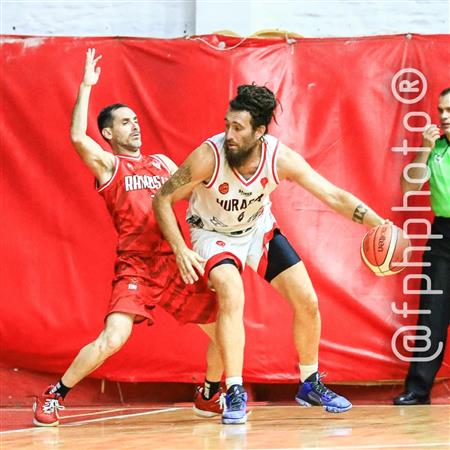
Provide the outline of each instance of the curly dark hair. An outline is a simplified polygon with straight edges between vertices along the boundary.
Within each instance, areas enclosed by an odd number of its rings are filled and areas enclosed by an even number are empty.
[[[450,94],[450,88],[447,88],[443,90],[439,95],[439,97],[445,96],[449,94]]]
[[[129,108],[129,106],[125,104],[120,103],[117,103],[106,106],[100,112],[97,117],[97,122],[98,128],[100,132],[101,133],[104,128],[111,127],[113,119],[113,117],[112,113],[116,110],[120,108],[125,107]]]
[[[237,92],[237,96],[229,102],[230,109],[236,111],[248,111],[251,116],[251,121],[253,129],[255,129],[261,125],[266,126],[266,133],[268,130],[268,126],[274,116],[274,111],[277,105],[277,100],[273,92],[265,86],[258,86],[254,84],[249,85],[239,85]]]

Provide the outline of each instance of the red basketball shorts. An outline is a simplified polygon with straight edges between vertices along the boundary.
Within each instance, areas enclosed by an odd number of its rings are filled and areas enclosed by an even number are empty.
[[[186,285],[182,280],[173,254],[159,254],[148,256],[133,254],[120,254],[116,260],[112,294],[107,315],[116,312],[121,312],[135,315],[135,322],[137,323],[147,320],[150,326],[154,321],[151,311],[157,304],[164,309],[181,323],[199,323],[203,324],[210,323],[215,321],[217,305],[215,295],[207,287],[206,282],[202,279],[192,285]]]

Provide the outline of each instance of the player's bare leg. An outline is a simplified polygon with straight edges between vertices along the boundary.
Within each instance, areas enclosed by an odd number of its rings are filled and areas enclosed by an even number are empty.
[[[242,278],[238,270],[234,265],[228,264],[223,264],[212,269],[209,275],[210,281],[217,295],[218,307],[216,326],[216,332],[217,342],[220,347],[225,371],[227,377],[241,377],[243,366],[243,354],[245,342],[245,333],[243,323],[244,293]]]
[[[133,326],[134,316],[128,314],[115,312],[109,315],[106,320],[105,327],[96,340],[82,348],[69,367],[61,379],[65,386],[71,388],[104,363],[104,361],[118,351],[123,346],[130,336]]]
[[[318,364],[318,353],[321,329],[321,319],[318,304],[318,300],[311,281],[305,267],[304,263],[301,261],[287,269],[274,278],[271,283],[280,294],[289,302],[292,307],[294,312],[293,327],[294,341],[298,354],[301,355],[301,361],[302,365],[310,366]]]
[[[245,341],[245,332],[243,323],[244,293],[242,278],[237,268],[229,263],[213,267],[209,275],[209,279],[217,295],[218,307],[216,326],[217,342],[220,348],[226,375],[227,392],[226,399],[226,407],[222,417],[222,422],[226,424],[245,423],[247,418],[246,413],[246,407],[247,395],[243,389],[242,382],[243,357]]]
[[[208,335],[209,339],[207,354],[207,366],[204,385],[198,387],[195,396],[193,410],[196,414],[205,417],[212,417],[223,413],[224,405],[225,401],[223,392],[221,386],[221,381],[223,373],[223,364],[220,349],[216,342],[216,324],[212,323],[198,326]]]
[[[318,372],[318,355],[321,326],[321,321],[317,297],[303,262],[301,261],[274,277],[271,283],[291,305],[294,311],[293,331],[295,344],[301,363],[300,367],[302,383],[296,396],[296,401],[303,406],[322,406],[329,412],[343,412],[348,410],[353,406],[347,399],[336,394],[324,385]]]
[[[221,381],[224,369],[220,349],[216,342],[216,323],[211,323],[209,324],[199,324],[200,328],[207,334],[210,340],[209,340],[206,359],[207,359],[206,379],[215,382],[219,382]]]
[[[34,414],[33,423],[38,426],[56,426],[59,422],[58,410],[64,408],[62,405],[64,398],[68,391],[84,378],[100,366],[109,357],[119,350],[128,339],[132,331],[134,316],[123,313],[112,313],[107,318],[104,328],[96,340],[83,347],[73,361],[61,379],[55,386],[50,385],[44,393],[37,397],[33,406]]]

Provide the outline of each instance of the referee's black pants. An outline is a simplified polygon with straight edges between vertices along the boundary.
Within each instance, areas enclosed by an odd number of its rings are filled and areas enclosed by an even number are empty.
[[[431,247],[430,251],[424,252],[423,261],[431,263],[431,267],[424,267],[422,273],[429,276],[431,286],[422,278],[421,290],[442,290],[443,294],[421,294],[419,310],[430,310],[432,314],[419,314],[418,325],[428,327],[431,333],[428,339],[432,346],[426,351],[416,351],[413,356],[417,358],[423,358],[430,357],[438,351],[440,341],[443,347],[436,357],[428,361],[415,361],[411,362],[405,384],[406,392],[412,392],[420,396],[428,396],[434,380],[443,360],[448,329],[450,322],[450,218],[436,217],[432,226],[432,234],[442,234],[444,239],[429,239],[427,245]],[[413,346],[417,349],[426,347],[426,340],[417,340]],[[416,336],[424,336],[427,330],[417,330]]]

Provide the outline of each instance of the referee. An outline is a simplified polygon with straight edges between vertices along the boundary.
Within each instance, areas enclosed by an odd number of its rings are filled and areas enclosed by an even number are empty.
[[[441,131],[437,125],[431,125],[423,132],[422,146],[430,149],[417,154],[413,162],[423,165],[410,170],[410,178],[421,179],[426,178],[426,166],[428,167],[430,178],[431,206],[435,216],[431,233],[443,235],[442,239],[429,239],[427,245],[432,248],[429,252],[424,252],[423,261],[430,263],[429,267],[423,267],[422,275],[427,275],[429,279],[422,278],[421,292],[428,290],[443,292],[439,294],[421,294],[419,310],[429,310],[430,314],[420,314],[418,324],[423,329],[417,330],[417,336],[424,336],[427,332],[431,334],[428,342],[423,338],[415,343],[423,343],[422,349],[417,344],[413,362],[410,366],[405,383],[405,391],[400,395],[394,398],[394,405],[414,405],[430,403],[430,393],[434,379],[443,361],[445,346],[450,318],[450,149],[450,87],[440,93],[438,101],[438,108]],[[403,172],[401,183],[403,193],[421,189],[423,184],[407,182]],[[430,348],[425,351],[425,344],[431,344]],[[423,360],[418,362],[417,357]]]

